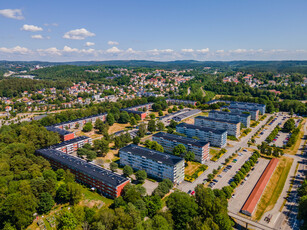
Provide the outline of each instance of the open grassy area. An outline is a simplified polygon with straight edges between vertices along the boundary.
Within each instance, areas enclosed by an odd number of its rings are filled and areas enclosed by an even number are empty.
[[[209,152],[209,154],[212,156],[210,157],[214,157],[220,150],[220,149],[210,147]]]
[[[202,112],[198,114],[189,118],[183,120],[182,122],[189,124],[194,124],[194,118],[197,116],[208,116],[208,112]]]
[[[192,176],[202,164],[198,162],[191,161],[186,163],[189,165],[185,168],[185,174],[189,176]]]
[[[257,220],[261,220],[260,219],[264,213],[273,209],[283,189],[290,169],[293,162],[293,159],[288,157],[282,157],[279,162],[263,193],[263,194],[256,208],[255,215],[254,213],[253,219]]]
[[[111,126],[110,127],[108,133],[111,134],[112,134],[119,131],[126,129],[126,128],[131,126],[130,125],[129,123],[125,124],[115,123]]]
[[[306,120],[304,119],[302,123],[300,125],[300,132],[297,139],[296,143],[292,146],[288,148],[285,150],[285,154],[294,155],[296,154],[300,146],[301,140],[303,138],[304,134],[304,127]]]

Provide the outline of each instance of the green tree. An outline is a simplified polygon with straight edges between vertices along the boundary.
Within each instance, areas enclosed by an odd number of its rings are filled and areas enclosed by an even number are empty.
[[[194,161],[195,157],[195,154],[193,152],[189,151],[185,154],[184,159],[187,161]]]
[[[177,156],[184,156],[186,153],[186,149],[184,145],[182,144],[177,145],[175,148],[174,146],[173,153],[176,157]]]
[[[116,172],[118,168],[118,164],[114,162],[111,162],[110,164],[110,168],[112,172]]]
[[[110,150],[109,146],[109,142],[103,139],[99,139],[101,140],[94,140],[94,147],[95,151],[98,151],[102,156],[106,156],[106,155],[109,151]]]
[[[138,136],[142,138],[143,137],[145,136],[147,130],[146,125],[147,124],[140,124],[139,127],[138,132]]]
[[[138,145],[140,142],[140,137],[136,136],[133,138],[133,144]]]
[[[130,118],[130,117],[127,111],[122,111],[120,114],[119,123],[125,123],[125,124],[129,122]]]
[[[285,123],[283,127],[283,130],[286,132],[290,132],[294,130],[295,128],[295,123],[294,119],[290,118],[292,119],[288,119]]]
[[[171,108],[169,108],[168,111],[168,113],[172,113],[173,112]]]
[[[167,207],[168,207],[172,214],[176,229],[185,229],[186,225],[197,215],[197,212],[198,206],[194,200],[194,198],[183,192],[178,192],[176,191],[169,196],[166,202]]]
[[[132,170],[131,166],[127,165],[125,166],[124,166],[123,170],[123,174],[127,177],[131,176],[133,173],[133,168]]]
[[[131,117],[130,121],[130,125],[133,126],[135,126],[137,123],[136,119],[133,117]]]
[[[40,214],[44,214],[49,212],[54,205],[55,203],[52,197],[48,192],[43,192],[45,193],[41,193],[39,197],[38,209],[37,209]]]
[[[156,130],[156,124],[155,120],[150,120],[148,123],[148,130],[151,132],[155,132]]]
[[[163,122],[159,121],[157,124],[157,127],[159,131],[163,131],[165,128],[165,126]]]
[[[163,116],[163,113],[161,109],[158,113],[159,116]]]
[[[93,126],[91,122],[87,122],[89,123],[86,123],[83,127],[82,131],[84,132],[88,132],[92,131],[93,127]]]
[[[112,113],[108,113],[107,117],[106,118],[107,123],[111,126],[115,123],[115,119],[113,114]]]
[[[142,170],[140,170],[135,173],[136,178],[139,182],[139,183],[143,184],[147,177],[147,175],[146,171]]]
[[[72,230],[76,229],[77,225],[77,220],[74,215],[70,212],[66,211],[63,211],[60,215],[58,219],[59,224],[58,224],[57,228],[60,230]]]
[[[153,113],[152,113],[149,115],[152,120],[156,118],[155,114]]]

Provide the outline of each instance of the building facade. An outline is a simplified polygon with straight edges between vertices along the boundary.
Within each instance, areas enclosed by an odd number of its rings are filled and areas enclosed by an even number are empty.
[[[152,140],[157,142],[158,143],[163,147],[165,152],[170,153],[172,153],[174,148],[178,145],[180,144],[184,145],[187,151],[192,151],[195,155],[195,160],[203,164],[209,159],[209,142],[202,141],[177,135],[166,133],[161,132],[157,133],[152,136]]]
[[[194,118],[195,122],[195,125],[198,126],[206,127],[208,128],[220,130],[227,130],[227,135],[231,135],[236,137],[237,139],[240,135],[240,129],[241,123],[239,122],[229,120],[225,119],[221,119],[211,118],[203,116],[198,116]]]
[[[225,107],[221,107],[221,109],[227,108],[228,109],[232,112],[230,113],[232,113],[249,114],[251,117],[251,119],[257,121],[259,118],[259,110],[257,109],[253,109],[241,108],[226,106]]]
[[[179,104],[187,105],[191,105],[196,106],[197,101],[196,103],[196,101],[186,100],[172,99],[168,99],[165,101],[169,104],[174,104],[181,105]]]
[[[70,155],[58,150],[54,149],[40,149],[35,152],[40,155],[47,159],[51,165],[55,169],[62,169],[66,170],[69,169],[75,176],[76,181],[91,187],[95,189],[106,197],[115,198],[119,197],[122,193],[124,186],[130,182],[130,179],[124,177],[111,171],[91,163],[89,163],[77,157]]]
[[[176,132],[184,134],[189,138],[197,137],[198,138],[203,141],[209,142],[210,146],[225,147],[227,143],[227,130],[219,130],[193,125],[184,123],[180,123],[180,124],[176,126]]]
[[[170,179],[173,183],[177,184],[181,183],[184,179],[184,161],[182,158],[172,155],[167,154],[132,144],[127,146],[120,149],[119,152],[120,160],[120,164],[124,166],[127,165],[131,166],[134,170],[145,170],[148,175],[155,178],[162,179]]]
[[[250,126],[251,115],[249,114],[236,113],[220,111],[211,110],[209,113],[209,118],[224,119],[233,121],[238,122],[240,122],[247,128],[251,127]]]
[[[67,141],[72,139],[76,137],[75,136],[74,132],[71,132],[64,129],[59,128],[52,126],[46,126],[48,127],[44,127],[49,131],[54,132],[59,134],[61,141]]]

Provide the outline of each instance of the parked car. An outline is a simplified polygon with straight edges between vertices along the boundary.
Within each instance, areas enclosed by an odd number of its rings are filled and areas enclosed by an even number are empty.
[[[216,183],[219,181],[215,179],[212,181]]]
[[[192,190],[191,195],[194,195],[195,193],[195,191],[193,191]]]

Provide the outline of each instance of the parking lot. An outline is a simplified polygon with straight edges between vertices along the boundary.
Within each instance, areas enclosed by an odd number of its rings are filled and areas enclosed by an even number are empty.
[[[249,174],[250,175],[245,182],[243,179],[243,184],[241,183],[235,190],[234,197],[229,200],[228,205],[228,210],[235,213],[241,212],[240,211],[250,194],[252,190],[256,184],[269,162],[269,160],[261,158],[259,158],[258,163],[254,166],[254,170],[251,170]]]
[[[277,125],[281,123],[280,127],[281,126],[282,128],[282,126],[286,120],[287,119],[283,120],[284,115],[283,117],[283,115],[279,115],[277,116],[275,121],[270,123],[271,125],[264,126],[266,127],[260,132],[259,137],[260,138],[256,138],[256,144],[260,144],[267,138]]]
[[[241,156],[238,155],[235,159],[238,161],[235,163],[233,162],[228,165],[232,166],[231,169],[222,171],[222,172],[217,178],[218,182],[211,188],[215,189],[220,189],[225,186],[228,186],[229,184],[230,179],[232,179],[234,175],[235,175],[237,170],[239,170],[241,166],[245,163],[251,155],[252,153],[250,152],[246,152],[242,151],[239,153]]]

